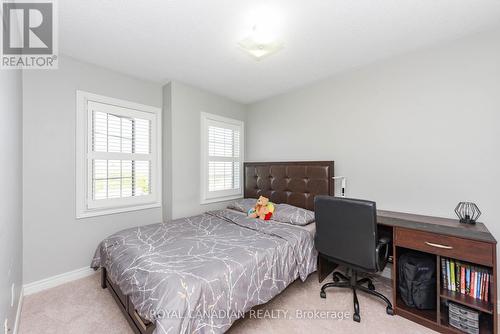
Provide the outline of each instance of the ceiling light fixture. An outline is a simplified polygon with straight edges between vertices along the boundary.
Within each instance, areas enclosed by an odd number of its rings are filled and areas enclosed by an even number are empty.
[[[282,27],[280,12],[275,9],[267,7],[268,8],[259,8],[252,13],[251,14],[250,21],[252,29],[248,32],[246,37],[241,40],[238,44],[241,49],[250,55],[256,60],[260,60],[281,50],[285,45],[279,37]]]
[[[257,60],[261,60],[265,57],[275,53],[282,49],[284,45],[283,42],[278,39],[271,38],[260,32],[255,25],[252,34],[238,43],[241,49],[249,54]]]

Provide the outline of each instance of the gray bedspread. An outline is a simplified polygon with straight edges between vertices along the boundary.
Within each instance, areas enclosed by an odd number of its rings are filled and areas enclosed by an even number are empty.
[[[241,317],[254,306],[265,303],[281,292],[292,282],[299,277],[303,280],[316,269],[316,255],[312,232],[302,228],[286,224],[249,218],[229,210],[220,210],[182,219],[124,230],[103,240],[96,251],[91,268],[105,267],[111,280],[121,288],[122,292],[130,296],[132,302],[141,316],[156,323],[156,333],[224,333],[236,319]]]

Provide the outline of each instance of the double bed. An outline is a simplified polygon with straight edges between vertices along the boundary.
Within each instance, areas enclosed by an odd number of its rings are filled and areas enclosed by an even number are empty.
[[[132,228],[114,234],[100,243],[91,265],[94,269],[101,268],[103,288],[108,288],[135,332],[140,334],[189,333],[222,333],[253,307],[267,302],[280,293],[291,283],[297,279],[305,280],[317,268],[317,254],[314,248],[315,223],[304,226],[300,226],[281,222],[252,219],[233,208],[208,212],[200,215],[178,219],[169,222]],[[333,195],[333,161],[321,162],[244,163],[244,197],[254,199],[262,195],[277,204],[288,204],[294,207],[313,210],[315,195]]]

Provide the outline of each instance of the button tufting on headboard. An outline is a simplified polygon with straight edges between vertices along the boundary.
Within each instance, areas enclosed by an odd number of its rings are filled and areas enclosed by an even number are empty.
[[[332,178],[334,175],[334,161],[312,161],[310,162],[266,162],[244,163],[244,196],[247,198],[256,198],[261,195],[269,197],[272,202],[277,203],[286,203],[308,209],[313,210],[314,206],[314,197],[317,195],[333,195],[334,191]]]

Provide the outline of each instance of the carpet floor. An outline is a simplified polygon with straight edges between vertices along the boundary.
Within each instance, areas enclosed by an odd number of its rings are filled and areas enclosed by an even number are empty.
[[[327,298],[322,300],[319,296],[320,285],[316,274],[312,274],[305,282],[296,281],[283,292],[268,303],[257,308],[253,314],[237,321],[227,333],[232,334],[247,334],[268,333],[272,334],[309,333],[385,333],[389,334],[434,333],[433,331],[398,316],[386,315],[384,304],[377,299],[358,292],[361,312],[361,324],[352,321],[353,305],[352,293],[346,289],[331,288],[327,290]],[[94,275],[25,297],[22,308],[18,334],[132,334],[133,333],[109,292],[100,288],[98,273]],[[391,295],[391,287],[387,279],[375,278],[374,283],[378,291],[387,296]]]

